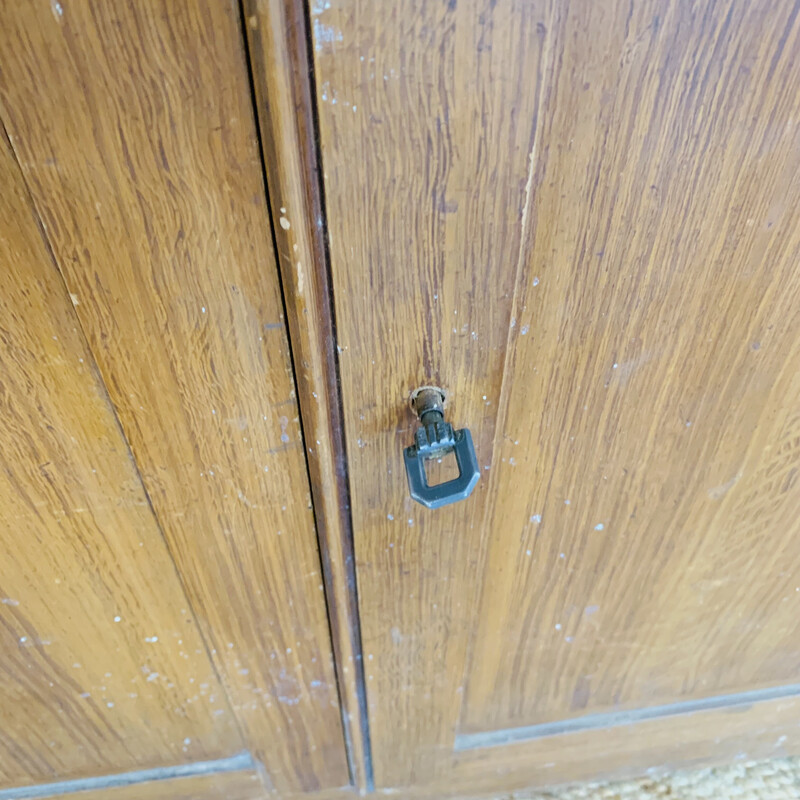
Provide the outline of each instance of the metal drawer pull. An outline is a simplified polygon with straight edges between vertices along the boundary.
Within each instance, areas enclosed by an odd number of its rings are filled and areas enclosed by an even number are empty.
[[[415,433],[415,444],[404,449],[404,460],[411,498],[429,508],[438,508],[462,500],[469,496],[479,479],[480,475],[471,434],[466,427],[455,431],[451,424],[444,421],[444,393],[436,387],[423,387],[412,394],[412,407],[422,423]],[[433,486],[428,484],[424,461],[433,458],[439,458],[453,451],[459,470],[459,477]]]

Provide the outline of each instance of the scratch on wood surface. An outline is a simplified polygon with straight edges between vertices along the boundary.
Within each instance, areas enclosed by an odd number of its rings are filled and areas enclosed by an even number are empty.
[[[738,482],[741,477],[741,473],[735,475],[730,479],[724,483],[708,490],[708,496],[712,499],[716,500],[720,499]]]
[[[525,248],[533,199],[533,188],[542,115],[543,100],[545,93],[546,80],[551,68],[552,27],[555,7],[551,4],[548,15],[548,24],[543,36],[542,49],[536,90],[535,115],[531,145],[528,160],[528,173],[525,188],[525,198],[521,217],[519,245],[509,326],[507,335],[496,422],[491,458],[493,459],[503,435],[503,421],[507,413],[509,400],[508,376],[512,360],[512,338],[515,327],[514,322],[518,315],[519,295],[524,263]],[[485,531],[491,515],[493,505],[490,500],[485,505],[483,527]],[[490,490],[489,497],[494,496]]]
[[[534,193],[534,179],[542,118],[543,101],[547,79],[551,69],[551,44],[555,6],[551,3],[547,16],[548,23],[543,35],[536,89],[535,118],[528,160],[528,170],[523,208],[520,223],[519,246],[514,281],[514,285],[506,343],[491,457],[492,462],[504,435],[504,420],[507,415],[510,391],[507,378],[513,362],[512,352],[515,321],[518,315],[520,287],[524,270],[525,248]],[[490,488],[484,509],[482,529],[486,530],[493,513],[494,504],[491,499],[497,494]],[[474,634],[469,640],[464,666],[465,674],[461,682],[467,681],[475,640]],[[482,582],[478,593],[479,599],[475,606],[474,616],[478,614],[484,587]],[[486,549],[483,545],[478,557],[481,562],[486,558]],[[476,630],[478,625],[473,625],[471,629]],[[479,566],[477,574],[483,573]],[[498,478],[494,477],[492,483]]]
[[[535,117],[532,140],[528,160],[528,173],[525,188],[525,196],[520,225],[520,235],[509,326],[506,343],[496,424],[492,453],[492,459],[502,436],[503,427],[502,422],[507,411],[509,393],[506,379],[509,373],[512,357],[512,334],[515,326],[513,322],[518,316],[520,286],[523,272],[526,242],[533,199],[533,188],[542,115],[543,98],[545,93],[546,77],[550,73],[552,29],[555,6],[551,5],[548,17],[548,25],[543,35],[543,39],[539,73],[536,90]],[[487,503],[484,521],[484,530],[489,518],[491,503]]]

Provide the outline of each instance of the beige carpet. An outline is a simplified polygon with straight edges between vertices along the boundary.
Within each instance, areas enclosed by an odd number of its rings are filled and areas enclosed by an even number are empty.
[[[532,793],[517,793],[507,796],[501,800],[727,800],[800,800],[800,758],[785,758],[753,762],[741,762],[720,768],[675,772],[656,777],[627,782],[576,785],[555,791]]]

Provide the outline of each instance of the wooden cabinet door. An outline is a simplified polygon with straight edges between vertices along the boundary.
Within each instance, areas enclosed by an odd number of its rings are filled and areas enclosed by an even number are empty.
[[[0,142],[0,284],[3,298],[0,327],[0,396],[3,402],[0,429],[0,673],[0,787],[11,786],[221,757],[244,747],[185,593],[81,331],[75,311],[43,239],[20,171],[5,137]]]
[[[794,3],[489,0],[360,2],[311,3],[311,35],[356,555],[366,684],[376,785],[444,796],[642,771],[649,766],[800,753],[800,222],[800,23]],[[470,499],[432,512],[409,500],[401,456],[416,426],[407,402],[412,389],[431,382],[447,389],[452,423],[472,430],[483,477]]]
[[[282,797],[349,783],[313,514],[237,4],[232,2],[94,3],[34,3],[0,5],[0,114],[14,150],[1,142],[0,397],[0,543],[0,787],[228,759],[240,753],[268,790]],[[219,796],[254,796],[250,774],[229,784],[197,778],[197,787],[224,786]]]

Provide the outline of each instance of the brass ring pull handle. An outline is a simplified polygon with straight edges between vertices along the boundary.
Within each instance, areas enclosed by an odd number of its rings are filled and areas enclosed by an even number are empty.
[[[425,387],[416,391],[412,398],[412,407],[423,424],[415,431],[415,444],[404,449],[404,460],[411,498],[429,508],[438,508],[462,500],[469,496],[479,479],[480,475],[471,434],[467,428],[456,430],[443,419],[444,394],[436,387]],[[432,486],[428,484],[424,462],[431,458],[437,458],[454,451],[459,473],[457,478]]]

